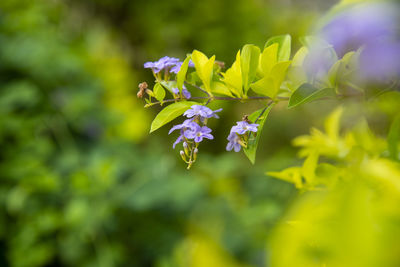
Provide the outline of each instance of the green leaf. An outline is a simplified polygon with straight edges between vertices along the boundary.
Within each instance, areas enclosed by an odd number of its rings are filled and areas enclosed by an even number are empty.
[[[154,94],[156,99],[161,102],[162,102],[165,97],[166,93],[164,88],[163,87],[160,83],[156,83],[153,89]]]
[[[269,113],[272,108],[273,108],[274,104],[269,105],[265,110],[264,108],[257,111],[253,113],[248,117],[251,122],[259,124],[257,134],[255,137],[253,133],[251,133],[249,138],[247,146],[247,148],[243,148],[243,150],[245,154],[253,165],[255,162],[256,155],[256,151],[258,146],[261,135],[262,130]],[[257,117],[259,119],[256,121]]]
[[[336,88],[338,79],[337,80],[338,72],[342,63],[340,62],[342,61],[337,61],[329,70],[327,75],[327,79],[329,84],[329,86]]]
[[[277,95],[279,91],[281,85],[286,75],[287,71],[288,68],[291,62],[289,61],[282,61],[284,62],[279,62],[273,66],[271,70],[269,75],[263,78],[252,84],[251,85],[252,90],[257,93],[260,94],[273,98],[275,98]]]
[[[310,153],[304,162],[302,168],[302,173],[304,178],[308,184],[313,185],[315,178],[315,172],[318,165],[319,155],[317,151],[314,151]]]
[[[306,36],[299,38],[301,43],[306,47],[309,48],[316,48],[314,47],[321,48],[332,48],[333,46],[323,39],[316,36]]]
[[[296,66],[301,67],[303,64],[303,62],[309,51],[307,47],[303,46],[297,51],[292,60],[292,66]]]
[[[269,39],[266,43],[264,47],[267,47],[275,43],[276,43],[279,45],[278,52],[278,61],[286,61],[290,59],[291,49],[291,36],[289,35],[279,35],[281,36],[276,36]]]
[[[275,178],[281,179],[281,180],[292,183],[299,189],[303,187],[302,176],[302,171],[301,167],[291,167],[279,172],[267,172],[266,175],[271,176]]]
[[[275,94],[274,82],[273,81],[270,77],[265,77],[263,78],[252,84],[251,83],[251,88],[255,93],[259,94],[273,98]]]
[[[300,86],[291,96],[289,101],[288,108],[292,108],[297,106],[303,104],[319,99],[325,97],[336,97],[335,90],[332,88],[328,88],[320,89],[316,88],[310,84],[306,83]]]
[[[340,121],[344,110],[342,106],[339,106],[325,119],[324,124],[325,131],[329,138],[335,142],[339,139]],[[365,124],[361,126],[365,126],[368,128],[367,124],[365,122]],[[368,132],[363,130],[362,130],[363,133]]]
[[[222,80],[227,86],[231,91],[232,93],[238,97],[242,97],[243,92],[242,87],[242,83],[241,62],[241,58],[240,51],[238,51],[235,62],[232,64],[231,68],[226,71],[226,72],[222,74],[224,78]]]
[[[200,51],[194,50],[192,54],[192,60],[195,65],[195,67],[196,71],[204,86],[206,91],[210,93],[211,93],[211,81],[213,73],[213,67],[215,59],[215,55],[209,59],[202,53]]]
[[[173,92],[173,90],[172,89],[177,87],[177,85],[176,81],[161,81],[160,84],[172,94]]]
[[[169,105],[162,110],[157,115],[153,121],[151,125],[150,133],[151,133],[158,129],[167,123],[171,121],[182,114],[193,105],[199,104],[197,102],[189,101],[182,101],[184,102],[179,102]]]
[[[283,62],[279,62],[275,65],[274,65],[272,69],[271,68],[270,76],[274,83],[274,90],[275,90],[274,94],[274,98],[277,94],[280,88],[280,87],[286,76],[287,70],[291,63],[291,61],[281,61]]]
[[[293,66],[293,62],[291,66],[288,70],[287,73],[288,81],[289,81],[287,85],[290,90],[293,91],[294,91],[302,85],[302,84],[307,83],[307,75],[302,67],[298,66]]]
[[[242,79],[245,91],[245,95],[246,94],[249,88],[250,83],[255,79],[260,56],[260,50],[257,46],[253,45],[246,45],[242,48],[241,55],[241,65]]]
[[[394,160],[399,161],[398,141],[399,142],[400,140],[400,115],[397,115],[391,124],[387,139],[388,144],[388,148],[390,155],[390,157]]]
[[[224,95],[231,97],[234,97],[229,89],[224,83],[216,81],[212,81],[211,84],[211,90],[212,92],[217,94]]]
[[[188,69],[188,65],[191,58],[189,55],[184,61],[177,75],[177,86],[180,91],[182,91],[182,87],[184,83],[186,76],[186,74]]]
[[[279,45],[276,43],[273,44],[265,48],[263,52],[260,57],[260,71],[263,75],[264,76],[268,76],[272,68],[277,62],[278,53],[278,49]]]

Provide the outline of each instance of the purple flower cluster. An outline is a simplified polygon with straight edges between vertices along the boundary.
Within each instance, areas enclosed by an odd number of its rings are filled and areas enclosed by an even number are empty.
[[[222,109],[217,110],[213,111],[207,107],[202,105],[194,105],[183,114],[187,119],[181,124],[173,126],[170,130],[169,134],[176,130],[180,130],[180,135],[174,143],[173,148],[182,141],[184,150],[180,152],[183,160],[188,164],[188,168],[190,168],[191,164],[195,161],[197,156],[199,143],[203,141],[203,139],[207,139],[211,140],[214,139],[213,135],[211,134],[212,130],[208,127],[206,125],[208,119],[213,117],[218,119],[218,116],[214,113],[221,111]]]
[[[199,125],[191,119],[186,119],[182,124],[176,125],[171,128],[169,132],[169,134],[176,130],[180,130],[180,135],[174,143],[173,148],[179,143],[185,140],[194,140],[195,143],[199,143],[205,138],[212,140],[213,136],[209,133],[211,133],[211,129],[206,126],[201,126]]]
[[[180,130],[180,135],[173,145],[173,149],[179,143],[186,139],[194,140],[195,143],[199,143],[205,138],[212,140],[214,138],[211,134],[211,129],[206,126],[204,123],[207,119],[212,117],[219,118],[215,113],[221,111],[222,109],[217,110],[213,111],[207,107],[202,105],[194,105],[183,114],[183,115],[189,118],[181,124],[173,126],[170,130],[169,134],[176,130]],[[200,127],[199,122],[205,125]]]
[[[155,72],[153,73],[158,73],[162,70],[175,66],[178,62],[179,64],[179,60],[180,59],[171,57],[165,56],[163,57],[157,61],[153,62],[147,62],[144,64],[144,68],[150,68]]]
[[[220,112],[222,109],[221,107],[220,109],[213,111],[205,106],[199,105],[194,105],[190,107],[192,108],[188,110],[183,114],[183,115],[187,117],[187,118],[198,117],[202,123],[203,122],[207,120],[205,119],[211,118],[213,117],[218,119],[219,117],[216,113],[216,112]]]
[[[179,71],[183,63],[178,59],[180,58],[176,58],[165,56],[163,57],[157,61],[153,62],[148,62],[144,63],[144,68],[150,68],[152,69],[154,73],[158,73],[163,70],[167,70],[170,72],[177,74]],[[193,61],[189,61],[189,67],[194,67]]]
[[[176,63],[174,67],[171,68],[170,72],[177,74],[180,70],[183,63],[184,62],[179,62],[177,63]],[[188,66],[190,67],[194,67],[194,63],[190,60]]]
[[[232,127],[230,133],[227,138],[228,142],[226,149],[227,151],[231,151],[233,148],[236,153],[240,151],[242,146],[245,145],[247,138],[248,140],[248,135],[252,132],[257,133],[259,124],[255,124],[249,123],[246,121],[239,121],[236,125]]]
[[[191,98],[191,94],[183,84],[182,89],[182,95],[185,97],[183,98],[189,99]],[[172,91],[174,95],[179,95],[180,93],[179,89],[176,87],[171,89],[173,90]]]

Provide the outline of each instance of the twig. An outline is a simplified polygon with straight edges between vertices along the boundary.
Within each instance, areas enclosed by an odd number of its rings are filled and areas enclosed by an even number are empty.
[[[188,100],[207,100],[206,105],[212,101],[215,100],[219,100],[238,101],[243,101],[262,100],[271,100],[271,98],[269,97],[258,96],[252,97],[243,98],[225,97],[211,96],[213,97],[192,97]],[[175,99],[167,99],[162,101],[154,102],[149,103],[145,105],[145,107],[149,107],[155,105],[165,103],[179,101],[185,101],[189,99],[183,98],[177,98]],[[283,100],[287,100],[290,98],[286,97],[280,97],[278,99]]]
[[[209,93],[200,87],[194,84],[192,84],[186,81],[183,82],[186,84],[186,85],[194,87],[199,90],[206,94],[208,96],[210,96]]]

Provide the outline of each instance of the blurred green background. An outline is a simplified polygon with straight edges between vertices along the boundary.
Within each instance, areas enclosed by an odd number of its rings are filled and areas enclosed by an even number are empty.
[[[225,152],[227,134],[231,125],[245,114],[257,109],[254,105],[225,105],[220,119],[213,124],[216,142],[206,142],[193,169],[188,171],[172,146],[175,136],[167,136],[168,127],[150,135],[148,131],[157,109],[144,109],[142,102],[136,99],[138,82],[152,81],[151,73],[142,68],[144,62],[156,60],[165,55],[184,58],[187,52],[197,49],[230,65],[238,49],[248,42],[261,46],[270,36],[288,33],[292,35],[295,48],[299,46],[298,37],[307,34],[316,20],[337,1],[209,0],[132,1],[126,0],[0,0],[0,266],[157,266],[268,266],[269,252],[266,247],[271,231],[298,193],[292,185],[265,176],[265,170],[273,171],[296,164],[296,151],[290,144],[291,139],[308,131],[310,125],[320,123],[335,103],[321,107],[316,115],[314,105],[288,112],[284,106],[276,108],[271,114],[263,134],[256,165],[252,166],[242,154]]]

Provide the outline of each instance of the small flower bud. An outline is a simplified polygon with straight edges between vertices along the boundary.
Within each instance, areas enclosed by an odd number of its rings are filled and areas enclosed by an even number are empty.
[[[185,142],[183,142],[183,146],[185,154],[186,154],[188,157],[190,153],[188,152],[190,152],[188,146],[189,145]]]
[[[138,94],[137,92],[137,97],[139,98],[143,98],[145,92],[148,87],[148,84],[145,82],[143,82],[138,85],[139,89]]]
[[[181,157],[183,160],[183,161],[187,162],[186,158],[185,153],[182,149],[180,152]]]
[[[196,161],[198,152],[198,148],[195,148],[193,152],[193,161]]]
[[[215,64],[217,65],[222,69],[226,68],[225,67],[225,63],[221,61],[217,61],[216,59]]]
[[[145,91],[149,96],[154,97],[155,97],[155,96],[152,90],[148,89],[145,90]]]

